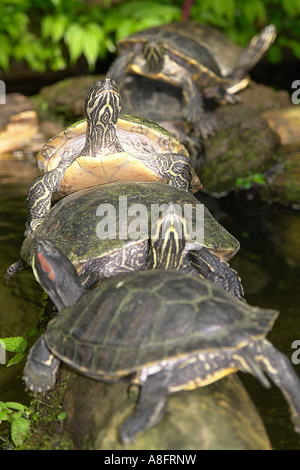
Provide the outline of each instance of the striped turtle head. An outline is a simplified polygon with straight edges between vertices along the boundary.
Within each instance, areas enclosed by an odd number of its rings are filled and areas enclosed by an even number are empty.
[[[163,43],[159,41],[151,40],[153,41],[147,41],[142,50],[142,53],[146,62],[146,66],[148,71],[153,73],[157,73],[162,70],[164,65],[164,61],[165,49]]]
[[[118,141],[116,131],[118,119],[121,108],[121,97],[115,82],[108,78],[106,78],[102,81],[96,81],[86,96],[85,101],[85,110],[87,117],[88,126],[87,127],[87,136],[86,147],[90,150],[85,153],[93,153],[95,149],[108,148],[114,145],[118,147]]]

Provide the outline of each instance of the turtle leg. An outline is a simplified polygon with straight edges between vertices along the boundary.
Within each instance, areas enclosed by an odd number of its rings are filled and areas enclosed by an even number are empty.
[[[175,153],[163,153],[151,155],[151,163],[147,155],[147,164],[152,166],[154,170],[158,171],[162,178],[168,182],[172,186],[176,187],[185,191],[191,192],[192,190],[191,184],[192,180],[192,169],[191,165],[190,160],[186,155]]]
[[[125,444],[132,442],[136,434],[154,426],[160,421],[165,411],[167,405],[168,385],[170,375],[170,371],[161,371],[161,372],[151,375],[142,386],[140,391],[139,400],[134,412],[120,427],[119,431],[121,442]]]
[[[133,63],[135,57],[135,53],[132,49],[130,52],[126,51],[121,54],[113,63],[107,75],[110,79],[115,81],[119,87],[121,87],[122,83],[130,68],[132,63]]]
[[[225,89],[223,87],[219,86],[210,87],[209,89],[205,90],[205,97],[210,99],[214,99],[218,104],[224,105],[229,104],[233,104],[237,103],[241,101],[241,99],[238,95],[234,94],[241,89],[246,87],[247,85],[246,86],[247,79],[245,79],[245,85],[243,86],[237,86],[236,91],[234,82],[232,82],[232,90],[233,91],[229,92]]]
[[[26,227],[25,236],[29,236],[43,220],[45,216],[51,208],[51,201],[53,192],[58,189],[64,177],[64,175],[67,169],[77,157],[77,155],[65,154],[64,158],[56,168],[44,174],[35,180],[30,186],[28,190],[27,197],[28,218],[25,225]]]
[[[63,173],[62,175],[54,169],[37,178],[29,187],[27,195],[27,201],[28,215],[26,225],[25,236],[29,236],[41,222],[51,207],[51,200],[53,192],[59,187],[59,185],[63,178]]]
[[[244,294],[240,279],[237,274],[236,271],[229,267],[229,264],[225,261],[221,261],[218,256],[215,255],[205,248],[203,248],[197,251],[192,251],[189,253],[190,259],[190,264],[196,272],[196,274],[205,279],[209,279],[236,297],[243,300],[243,294]]]
[[[193,125],[196,132],[198,131],[205,139],[209,135],[207,129],[205,129],[204,121],[203,102],[201,93],[193,81],[192,76],[185,71],[185,76],[183,76],[181,81],[183,102],[182,105],[182,113],[185,120]]]
[[[56,380],[56,375],[60,362],[48,349],[45,343],[44,336],[41,336],[33,346],[29,354],[24,370],[24,378],[26,386],[31,390],[35,392],[43,392],[51,389],[54,387]]]
[[[19,271],[27,268],[28,266],[28,265],[25,260],[21,259],[9,266],[6,272],[5,278],[5,282],[7,285],[9,281],[11,277],[12,277]]]
[[[213,113],[204,112],[202,94],[196,85],[191,75],[186,73],[186,70],[183,70],[180,84],[182,88],[182,113],[185,120],[193,125],[194,131],[198,138],[202,137],[205,139],[211,135],[213,135],[216,127],[216,121]]]
[[[300,433],[300,379],[294,370],[290,360],[283,354],[276,349],[268,340],[265,340],[260,343],[261,351],[259,349],[256,353],[266,373],[269,377],[282,392],[289,406],[292,420],[294,424],[296,432]]]

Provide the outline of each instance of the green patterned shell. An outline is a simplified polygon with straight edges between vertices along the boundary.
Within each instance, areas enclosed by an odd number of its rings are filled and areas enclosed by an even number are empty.
[[[45,335],[46,344],[55,356],[91,378],[113,380],[143,368],[161,366],[161,362],[166,365],[191,354],[205,352],[218,357],[224,350],[235,351],[247,345],[252,341],[263,339],[272,327],[278,312],[250,306],[246,303],[238,300],[211,282],[187,274],[180,271],[166,270],[148,270],[107,280],[85,295],[73,306],[65,309],[49,323]]]
[[[130,250],[135,250],[134,261],[138,255],[141,259],[141,263],[145,261],[148,249],[148,242],[151,226],[151,209],[155,204],[159,206],[163,204],[171,202],[180,204],[184,208],[185,203],[192,208],[192,217],[194,230],[196,226],[197,207],[203,208],[204,238],[204,246],[223,259],[230,260],[239,249],[239,242],[222,226],[215,220],[206,207],[199,202],[192,194],[159,182],[140,183],[128,182],[117,182],[83,190],[70,194],[56,203],[42,222],[30,236],[25,239],[21,249],[21,257],[30,265],[34,243],[35,234],[51,241],[70,259],[79,271],[84,267],[85,263],[95,260],[103,259],[103,270],[110,271],[109,260],[127,250],[126,261],[128,266],[130,255]],[[126,208],[136,208],[135,204],[142,204],[147,210],[148,232],[140,235],[138,239],[134,239],[130,236],[121,238],[119,228],[120,215],[124,215]],[[109,204],[116,218],[115,231],[115,237],[106,239],[97,236],[97,228],[101,218],[99,214],[99,207],[105,208],[104,204]],[[135,223],[137,215],[133,211],[132,216],[128,215],[127,227]]]

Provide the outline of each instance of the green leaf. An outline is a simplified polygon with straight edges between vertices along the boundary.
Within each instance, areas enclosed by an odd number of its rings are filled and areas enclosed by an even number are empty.
[[[25,352],[27,345],[27,341],[22,337],[10,337],[8,338],[1,338],[0,340],[2,345],[4,345],[4,349],[11,352],[21,352],[21,353]]]
[[[67,15],[60,14],[56,16],[52,15],[48,15],[44,16],[41,22],[41,35],[43,38],[47,38],[51,37],[54,43],[59,42],[63,37],[66,29],[70,21]]]
[[[85,30],[80,25],[76,23],[72,23],[67,29],[64,35],[64,39],[69,51],[71,63],[75,63],[80,56],[83,52],[83,46]]]
[[[259,184],[261,185],[265,185],[266,183],[265,175],[261,173],[255,173],[252,178],[253,183]]]
[[[294,1],[288,0],[281,0],[282,6],[287,16],[291,18],[296,17],[300,14],[300,0],[292,0]]]
[[[29,430],[30,426],[29,421],[26,419],[22,417],[17,417],[12,420],[11,425],[11,437],[13,442],[16,447],[18,447],[22,445],[25,437]]]
[[[85,28],[85,33],[82,46],[83,52],[87,60],[90,69],[93,68],[99,55],[100,51],[104,38],[104,32],[100,25],[98,25],[95,23],[89,23]]]
[[[9,38],[7,36],[0,34],[1,53],[0,56],[0,68],[7,72],[9,70],[10,58],[12,51],[12,46],[11,46]]]
[[[55,18],[54,27],[51,35],[52,39],[55,43],[59,42],[63,37],[66,29],[69,23],[69,18],[65,15],[59,15],[56,19]]]
[[[57,419],[60,421],[62,421],[66,419],[66,412],[61,412],[57,415]]]
[[[6,402],[5,405],[9,408],[20,411],[24,411],[28,409],[28,407],[17,402]]]
[[[30,21],[29,17],[25,14],[21,12],[15,12],[10,19],[10,20],[6,26],[6,30],[9,35],[13,38],[18,38],[21,34],[25,32],[27,25]]]
[[[43,38],[47,38],[51,36],[51,31],[53,27],[53,15],[46,15],[42,18],[41,23],[41,37]]]
[[[242,12],[245,16],[248,21],[248,22],[253,23],[258,19],[263,20],[266,18],[267,14],[265,6],[262,0],[251,0],[251,2],[243,2],[242,5],[242,9],[241,7]]]
[[[6,410],[1,410],[0,408],[0,424],[2,420],[3,421],[7,421],[9,418],[9,416]]]
[[[9,367],[18,363],[23,359],[25,355],[23,354],[25,353],[17,353],[16,355],[11,358],[7,364],[7,367]]]

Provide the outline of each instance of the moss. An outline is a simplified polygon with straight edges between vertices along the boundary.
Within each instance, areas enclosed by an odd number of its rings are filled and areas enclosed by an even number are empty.
[[[272,185],[268,188],[266,188],[260,192],[260,195],[263,200],[268,200],[272,199],[273,202],[284,204],[292,204],[294,203],[299,204],[300,196],[300,152],[293,152],[293,153],[285,155],[285,159],[274,175]]]
[[[53,391],[35,395],[30,404],[30,431],[21,450],[70,450],[74,449],[74,445],[68,434],[64,431],[62,418],[63,406],[63,397],[68,380],[68,376],[59,383]]]

